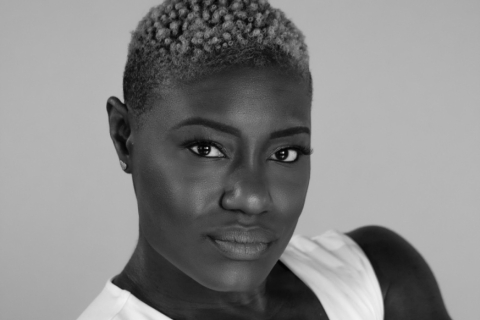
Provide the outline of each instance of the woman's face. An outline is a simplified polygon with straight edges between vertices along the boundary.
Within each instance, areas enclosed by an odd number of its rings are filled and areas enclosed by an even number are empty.
[[[283,252],[291,237],[304,205],[310,174],[310,158],[305,154],[310,150],[311,100],[308,84],[270,69],[255,70],[237,69],[207,77],[190,84],[162,90],[158,97],[152,97],[153,109],[146,114],[144,124],[132,134],[133,144],[130,156],[132,174],[139,208],[141,234],[158,254],[189,277],[208,288],[219,291],[247,291],[258,287],[265,279]]]

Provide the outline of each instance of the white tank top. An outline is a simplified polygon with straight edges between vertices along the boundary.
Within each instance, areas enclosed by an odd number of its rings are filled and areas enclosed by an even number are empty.
[[[331,230],[319,236],[311,238],[299,235],[293,236],[280,260],[314,292],[320,301],[328,316],[329,320],[383,320],[384,313],[382,293],[373,269],[367,257],[358,245],[347,236],[339,232]],[[77,320],[173,320],[138,299],[129,292],[118,287],[109,280],[101,293],[80,316]]]
[[[280,260],[309,287],[317,296],[325,310],[330,320],[383,320],[384,312],[383,297],[380,286],[370,262],[360,247],[349,237],[339,232],[331,230],[319,236],[309,238],[299,235],[293,236]]]

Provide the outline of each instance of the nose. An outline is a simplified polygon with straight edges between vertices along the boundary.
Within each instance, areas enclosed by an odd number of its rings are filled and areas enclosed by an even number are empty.
[[[251,170],[244,168],[242,170],[238,170],[230,175],[230,181],[221,198],[221,206],[227,210],[240,212],[249,215],[258,215],[269,211],[272,205],[272,200],[264,173],[258,170]]]

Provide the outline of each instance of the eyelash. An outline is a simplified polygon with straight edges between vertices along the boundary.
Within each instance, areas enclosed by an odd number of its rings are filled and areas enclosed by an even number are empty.
[[[183,144],[183,147],[188,149],[197,156],[203,157],[194,152],[190,150],[191,147],[202,144],[206,145],[210,145],[215,147],[221,151],[226,157],[225,153],[226,153],[224,148],[213,140],[201,138],[193,138]],[[282,150],[291,149],[299,152],[299,154],[305,156],[309,156],[313,153],[313,149],[298,145],[294,145],[290,146],[284,146],[277,149],[272,153],[274,154]],[[284,163],[293,163],[297,161],[301,157],[297,157],[294,161],[288,162],[277,160],[272,160]]]
[[[294,150],[298,152],[299,154],[295,160],[294,161],[290,161],[272,160],[282,163],[288,163],[286,164],[298,162],[297,161],[299,160],[300,156],[309,156],[313,153],[313,149],[298,145],[295,145],[291,146],[284,146],[277,149],[272,153],[274,154],[282,150]]]
[[[275,153],[282,150],[288,149],[292,149],[301,152],[299,153],[306,156],[310,156],[313,152],[313,149],[298,145],[292,145],[294,146],[290,146],[282,147],[278,149],[273,153]]]
[[[188,148],[191,152],[200,157],[203,157],[190,150],[190,148],[196,145],[202,145],[200,144],[206,145],[210,145],[215,147],[218,149],[225,155],[225,149],[217,143],[209,139],[199,138],[194,138],[190,140],[185,142],[183,145],[184,148]]]

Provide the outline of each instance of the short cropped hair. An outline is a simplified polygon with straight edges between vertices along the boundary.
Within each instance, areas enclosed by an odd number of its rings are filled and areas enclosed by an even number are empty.
[[[147,109],[147,97],[152,90],[161,86],[168,86],[180,82],[187,82],[232,67],[248,67],[257,68],[275,66],[308,81],[311,89],[311,80],[307,47],[302,33],[285,15],[281,10],[274,8],[265,0],[166,0],[157,7],[153,7],[139,23],[132,35],[123,81],[124,98],[127,105],[136,115],[142,115]]]

